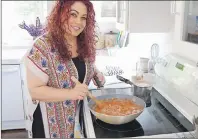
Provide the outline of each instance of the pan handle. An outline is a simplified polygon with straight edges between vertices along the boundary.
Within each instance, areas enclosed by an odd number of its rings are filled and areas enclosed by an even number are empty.
[[[98,88],[103,87],[104,87],[100,82],[98,77],[96,76],[95,75],[94,79],[98,87]]]
[[[129,80],[119,75],[116,75],[117,79],[124,82],[125,83],[129,84],[133,86],[135,85]]]

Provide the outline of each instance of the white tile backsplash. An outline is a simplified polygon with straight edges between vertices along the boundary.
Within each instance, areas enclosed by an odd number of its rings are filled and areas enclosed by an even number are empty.
[[[105,33],[109,33],[111,31],[115,32],[119,32],[118,28],[117,30],[116,27],[116,22],[114,21],[97,21],[97,24],[99,28],[100,32]]]
[[[136,53],[135,55],[138,57],[150,57],[150,49],[152,45],[152,44],[157,43],[159,45],[160,51],[159,55],[161,56],[165,55],[170,52],[171,52],[171,41],[172,41],[171,37],[172,37],[170,33],[130,33],[129,38],[129,42],[128,47],[131,47],[131,50],[135,51]]]

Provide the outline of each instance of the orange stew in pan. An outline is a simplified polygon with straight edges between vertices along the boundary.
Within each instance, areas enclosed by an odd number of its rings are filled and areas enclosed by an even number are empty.
[[[108,115],[117,116],[123,116],[127,115],[134,114],[138,113],[143,110],[143,107],[139,105],[138,105],[134,102],[133,101],[128,99],[123,99],[114,98],[110,99],[100,100],[102,104],[102,106],[101,107],[95,106],[94,109],[96,112],[101,113]]]

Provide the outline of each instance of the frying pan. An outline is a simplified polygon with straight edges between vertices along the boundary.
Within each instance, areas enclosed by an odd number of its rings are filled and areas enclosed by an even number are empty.
[[[108,115],[101,113],[96,112],[94,109],[95,105],[96,105],[94,101],[91,98],[89,102],[88,101],[88,106],[93,115],[97,118],[106,123],[112,124],[116,125],[123,124],[130,122],[138,117],[143,111],[146,106],[145,102],[142,99],[135,96],[124,94],[107,94],[109,95],[105,95],[97,96],[96,99],[100,100],[116,98],[121,99],[127,99],[131,100],[137,104],[138,105],[142,106],[143,108],[142,110],[134,114],[132,114],[124,116],[116,116]]]

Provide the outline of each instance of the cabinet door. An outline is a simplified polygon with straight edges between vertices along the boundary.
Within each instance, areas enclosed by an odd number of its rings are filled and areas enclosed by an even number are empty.
[[[129,29],[131,33],[157,33],[170,32],[174,25],[174,18],[175,14],[173,12],[172,14],[171,5],[171,1],[130,1],[129,16]]]
[[[20,69],[19,65],[3,65],[2,68],[2,121],[13,121],[24,120],[24,111],[23,104],[22,89],[20,75]]]
[[[129,1],[116,1],[116,28],[120,30],[124,31],[128,29],[128,24],[129,8]]]

